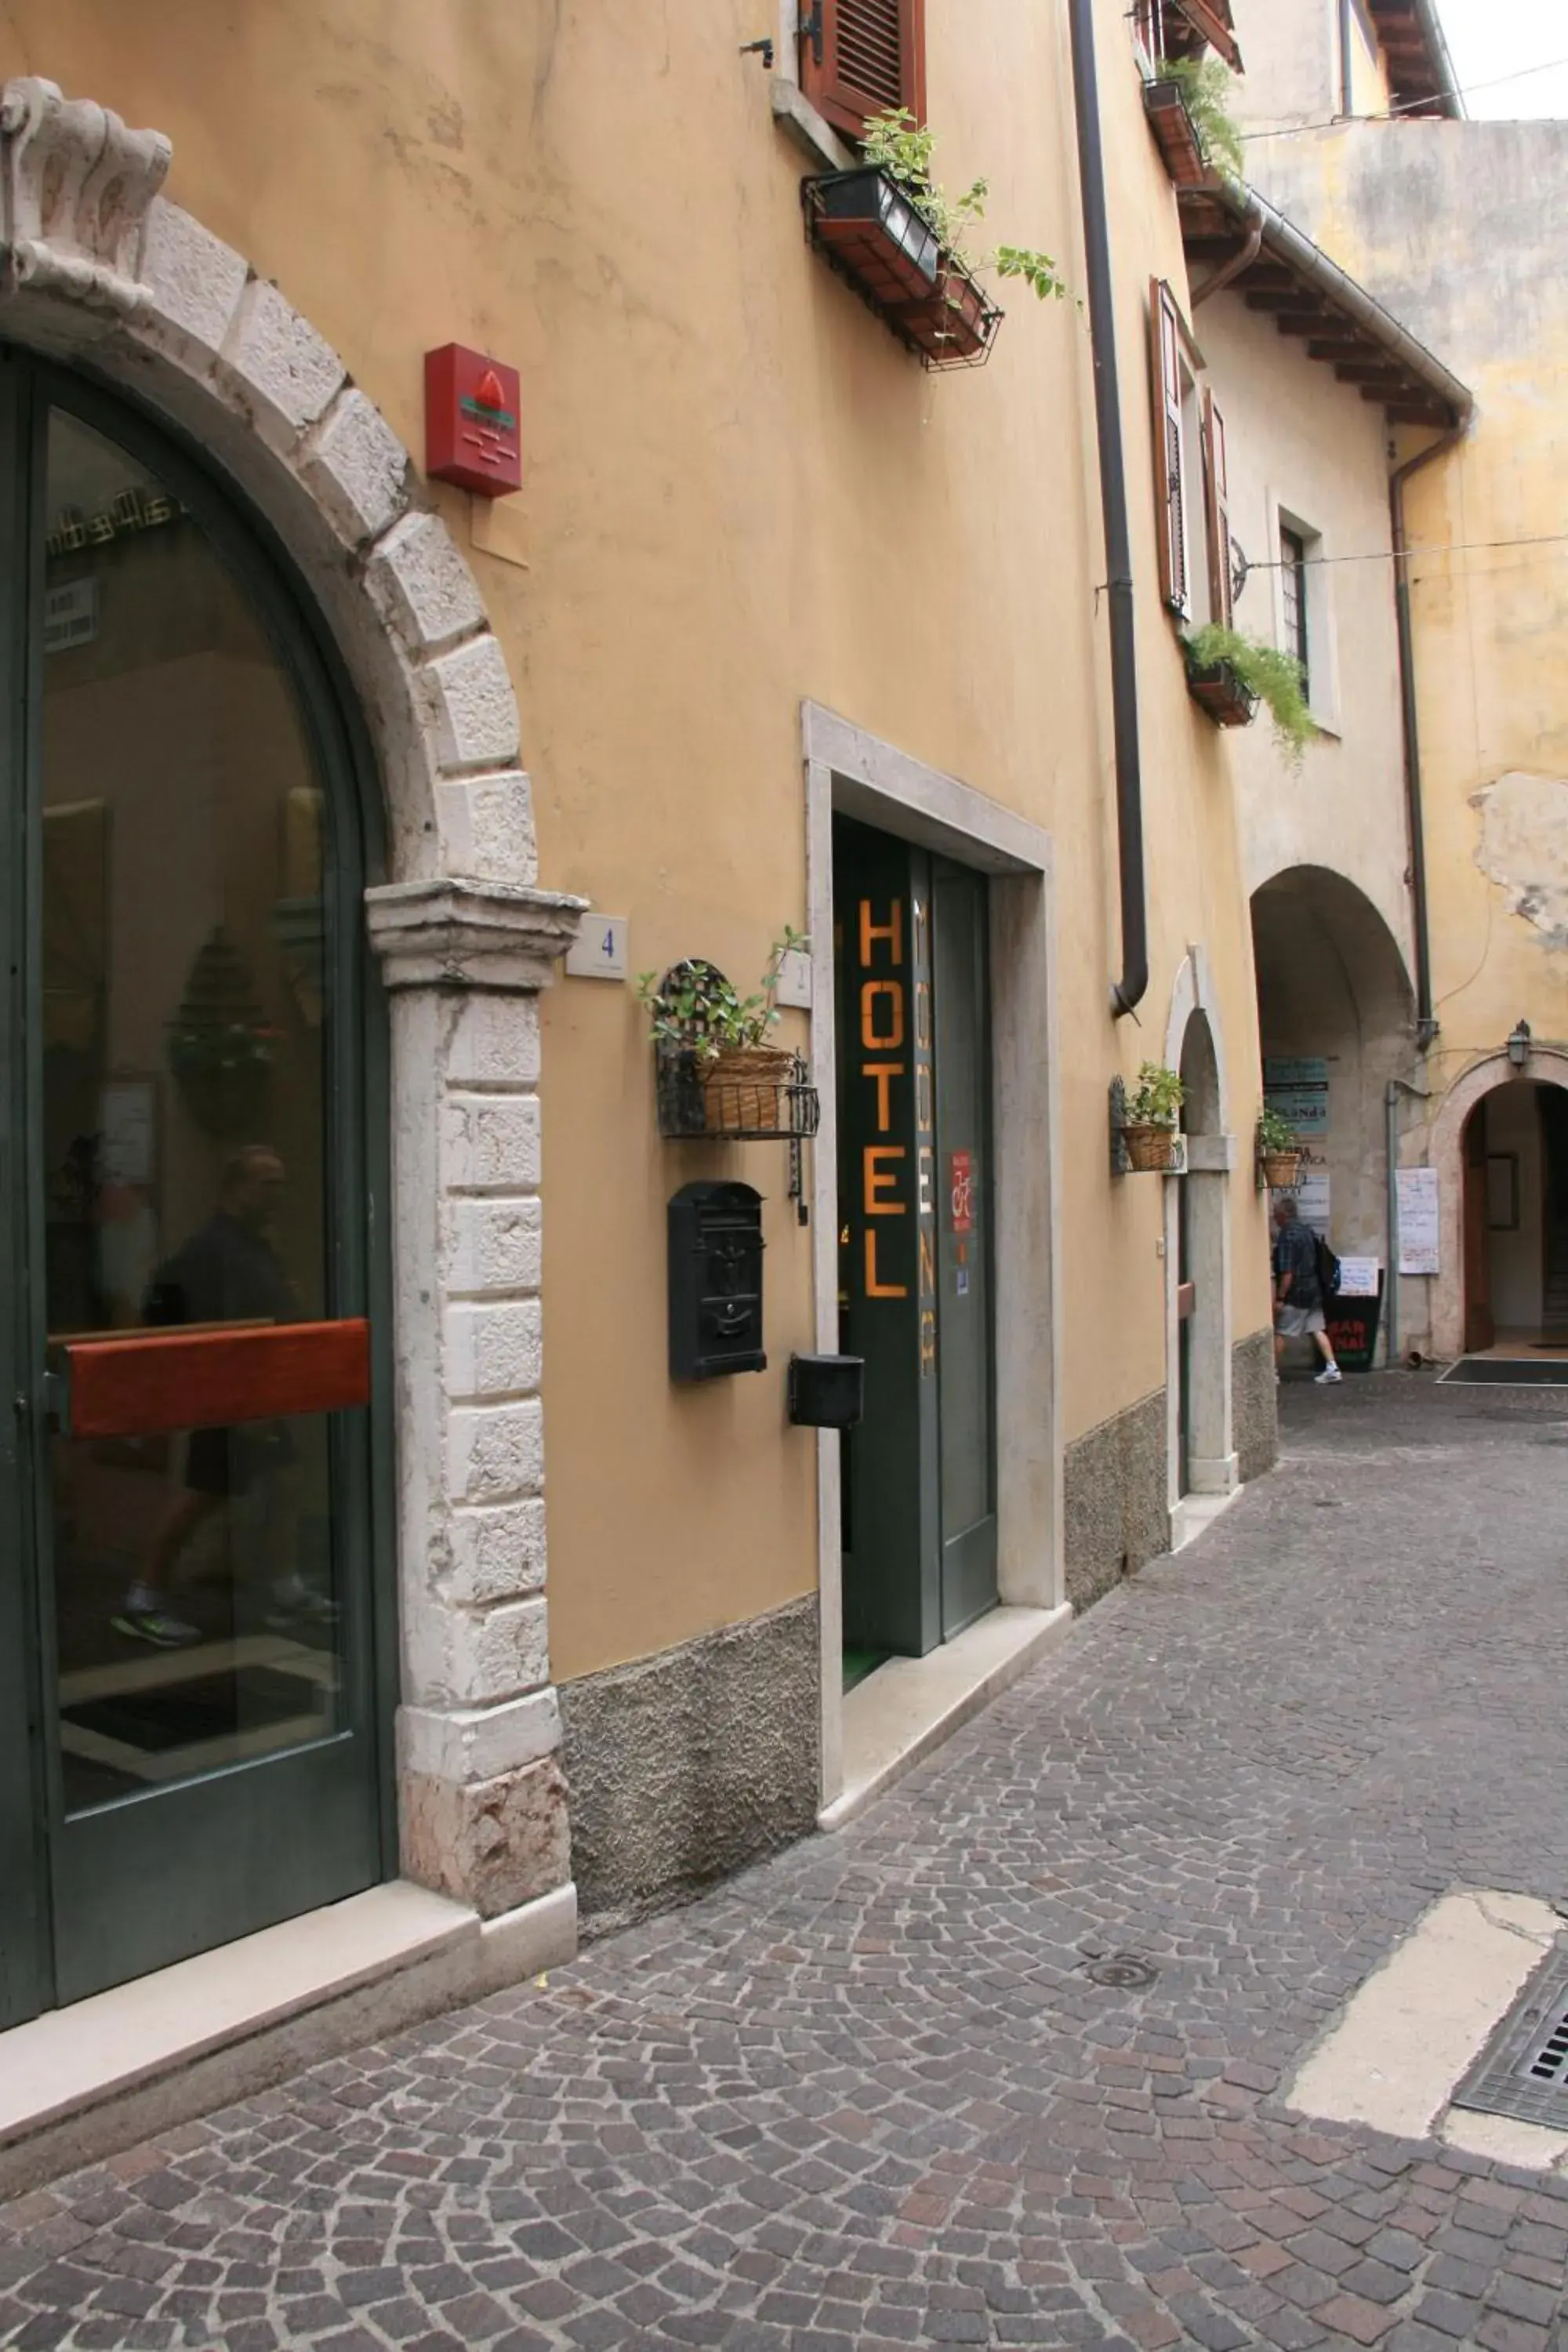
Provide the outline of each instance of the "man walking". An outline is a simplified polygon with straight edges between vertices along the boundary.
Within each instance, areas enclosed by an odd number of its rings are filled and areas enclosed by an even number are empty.
[[[1342,1376],[1326,1328],[1323,1296],[1319,1273],[1317,1235],[1300,1218],[1294,1195],[1277,1195],[1273,1213],[1277,1229],[1274,1248],[1276,1353],[1277,1374],[1286,1339],[1310,1334],[1323,1360],[1323,1368],[1315,1377],[1318,1385],[1337,1384]]]

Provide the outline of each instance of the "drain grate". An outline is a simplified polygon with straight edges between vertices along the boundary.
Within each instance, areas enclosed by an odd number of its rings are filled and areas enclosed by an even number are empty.
[[[1568,1943],[1561,1943],[1531,1977],[1452,2098],[1456,2106],[1563,2129],[1568,2126]]]

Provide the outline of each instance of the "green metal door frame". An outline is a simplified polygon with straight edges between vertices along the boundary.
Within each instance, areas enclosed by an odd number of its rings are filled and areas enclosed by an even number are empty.
[[[54,1750],[42,1282],[12,1284],[16,1310],[0,1332],[0,1371],[16,1403],[0,1432],[0,1512],[13,1571],[0,1577],[0,2024],[203,1948],[395,1874],[397,1845],[393,1776],[398,1645],[392,1486],[389,1124],[385,1005],[364,937],[363,887],[385,872],[381,803],[368,738],[322,616],[301,595],[283,546],[197,454],[118,394],[0,344],[0,560],[26,589],[0,603],[1,807],[26,848],[0,911],[9,991],[0,1051],[7,1132],[0,1138],[0,1203],[14,1265],[43,1266],[44,1177],[32,1107],[41,1100],[40,1023],[26,1013],[38,969],[41,625],[43,575],[42,466],[47,414],[57,407],[106,436],[159,476],[184,503],[241,583],[291,685],[325,789],[329,832],[328,981],[339,1014],[328,1026],[326,1158],[330,1174],[326,1277],[335,1313],[368,1313],[374,1332],[373,1402],[368,1414],[332,1417],[329,1435],[345,1606],[343,1733],[290,1756],[247,1763],[64,1821]],[[103,1885],[134,1881],[142,1845],[164,1858],[172,1834],[205,1863],[207,1888],[184,1892],[187,1920],[127,1922],[124,1948],[108,1969],[87,1950]],[[225,1811],[236,1780],[261,1772],[278,1833],[270,1857],[252,1843],[226,1858]],[[292,1874],[281,1904],[256,1904],[254,1880],[268,1871]],[[303,1853],[297,1824],[306,1816],[328,1827],[318,1861]],[[237,1923],[215,1935],[214,1914],[227,1904]],[[153,1878],[167,1906],[167,1872]]]

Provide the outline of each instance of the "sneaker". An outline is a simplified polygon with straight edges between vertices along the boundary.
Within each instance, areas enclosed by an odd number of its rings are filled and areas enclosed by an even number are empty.
[[[161,1649],[173,1650],[198,1643],[203,1638],[200,1629],[161,1607],[134,1607],[128,1605],[111,1620],[113,1628],[123,1635],[146,1642]]]
[[[1342,1380],[1342,1373],[1336,1363],[1328,1366],[1315,1377],[1315,1384],[1320,1385],[1338,1384]]]
[[[265,1621],[269,1630],[281,1633],[296,1630],[303,1626],[332,1627],[338,1622],[340,1612],[336,1603],[295,1576],[276,1587]]]

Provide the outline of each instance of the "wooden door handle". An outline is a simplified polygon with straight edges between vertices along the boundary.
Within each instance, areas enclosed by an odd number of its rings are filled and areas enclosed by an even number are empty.
[[[65,1433],[75,1438],[132,1436],[287,1418],[364,1405],[370,1395],[369,1324],[363,1318],[272,1326],[239,1325],[194,1331],[180,1328],[67,1344],[62,1349],[67,1381]]]

